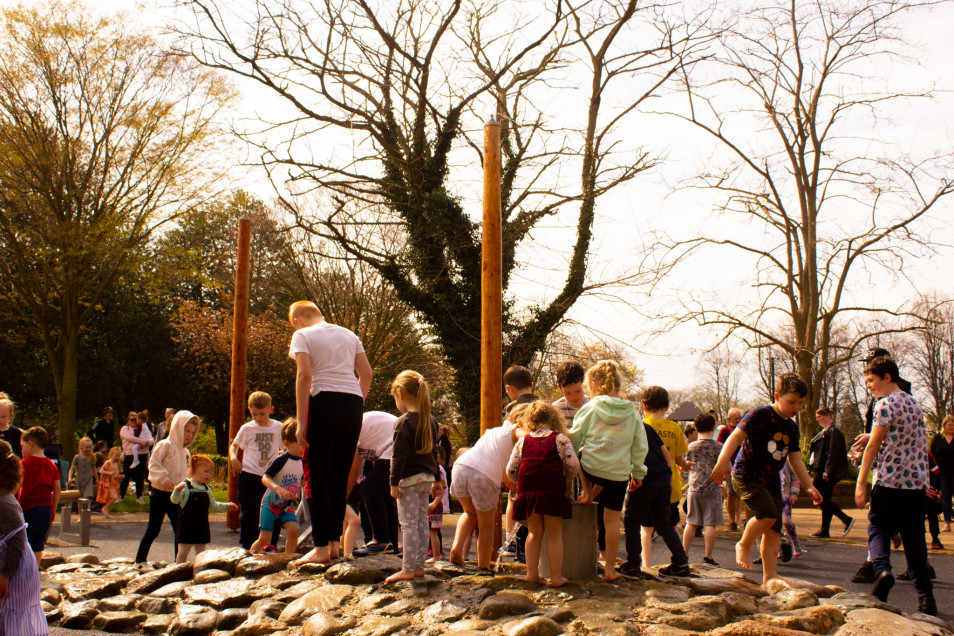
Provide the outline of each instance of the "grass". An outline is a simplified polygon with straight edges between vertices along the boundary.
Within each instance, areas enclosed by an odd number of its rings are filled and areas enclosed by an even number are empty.
[[[137,503],[134,491],[134,487],[130,483],[130,489],[124,499],[113,506],[112,512],[148,512],[150,508],[150,497],[148,494],[144,496],[145,503],[141,504]],[[227,501],[227,490],[223,487],[217,484],[212,484],[212,491],[217,501],[222,502]]]

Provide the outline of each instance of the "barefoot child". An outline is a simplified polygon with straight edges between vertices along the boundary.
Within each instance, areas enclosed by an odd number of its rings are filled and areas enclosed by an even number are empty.
[[[204,455],[193,455],[190,460],[189,478],[177,485],[172,493],[171,501],[180,507],[176,532],[178,547],[176,563],[186,563],[193,548],[197,554],[202,553],[211,539],[209,516],[210,509],[216,512],[237,510],[238,506],[231,502],[220,503],[215,498],[209,485],[214,469],[214,465],[211,459]]]
[[[591,398],[577,413],[568,436],[580,458],[584,495],[580,498],[583,503],[597,502],[604,505],[604,520],[606,531],[606,557],[604,569],[606,581],[611,582],[621,577],[615,569],[620,537],[620,516],[630,479],[642,480],[646,474],[644,462],[648,448],[644,425],[637,419],[634,403],[619,397],[622,381],[617,363],[603,359],[586,371],[585,383]]]
[[[782,500],[780,471],[786,460],[803,483],[811,483],[799,450],[799,429],[791,419],[801,410],[808,392],[807,384],[796,373],[784,373],[776,380],[775,403],[748,412],[726,441],[711,477],[720,484],[731,470],[734,489],[753,514],[746,525],[742,537],[736,545],[736,562],[743,569],[752,571],[751,546],[761,537],[761,555],[763,566],[763,585],[776,576],[782,524]],[[807,490],[817,506],[822,497],[813,486]],[[733,465],[729,461],[736,449],[741,449]]]
[[[263,485],[268,489],[262,499],[260,507],[259,537],[250,548],[251,553],[261,553],[271,537],[277,521],[286,529],[285,554],[294,554],[297,548],[298,538],[298,527],[296,511],[303,471],[302,457],[304,450],[297,440],[297,419],[288,417],[281,427],[281,442],[286,451],[274,459],[265,470],[261,480]]]
[[[40,603],[40,577],[36,559],[28,544],[24,517],[16,498],[16,492],[21,479],[21,464],[8,443],[0,439],[0,634],[17,635],[45,635],[49,633],[47,621]]]
[[[566,434],[563,416],[553,405],[538,401],[529,405],[520,417],[528,434],[518,440],[512,452],[507,468],[507,476],[517,484],[517,496],[513,510],[514,520],[526,522],[529,532],[526,545],[527,581],[544,584],[538,570],[543,534],[548,536],[548,554],[550,569],[550,584],[554,587],[562,587],[568,580],[561,575],[563,555],[562,522],[573,515],[566,491],[579,472],[579,461]]]
[[[95,466],[95,457],[93,453],[93,443],[91,439],[83,436],[78,445],[78,454],[73,458],[67,479],[69,483],[74,483],[80,498],[93,499],[96,493],[97,484]]]
[[[112,507],[119,498],[119,492],[120,476],[119,467],[122,461],[122,451],[119,447],[114,447],[109,450],[108,458],[99,469],[99,474],[100,478],[96,501],[102,505],[102,513],[107,518],[111,518],[110,512]]]
[[[423,576],[429,536],[427,515],[428,493],[435,498],[440,498],[443,492],[438,456],[438,426],[430,413],[431,405],[428,385],[420,374],[409,370],[400,373],[392,384],[391,390],[397,408],[402,414],[395,423],[393,452],[391,460],[390,481],[391,495],[397,502],[402,535],[402,569],[385,580],[389,583]]]

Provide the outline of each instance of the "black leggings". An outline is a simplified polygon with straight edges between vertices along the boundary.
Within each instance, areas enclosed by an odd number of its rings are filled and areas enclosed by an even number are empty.
[[[813,484],[816,489],[822,495],[822,503],[820,507],[822,515],[821,526],[820,530],[825,533],[829,532],[831,522],[833,516],[838,518],[843,523],[848,524],[851,519],[838,505],[833,502],[833,496],[837,481],[833,479],[828,481],[824,480],[821,476],[816,476],[813,480]]]
[[[180,506],[171,502],[171,492],[154,489],[150,501],[149,516],[147,528],[139,546],[136,557],[136,563],[147,562],[149,551],[153,542],[159,535],[164,517],[168,517],[175,537]],[[173,559],[174,561],[178,551],[178,542],[174,538],[174,545],[175,553]]]
[[[347,496],[347,482],[352,465],[362,424],[363,397],[347,393],[323,391],[310,397],[307,421],[308,452],[311,487],[311,496],[308,500],[309,512],[312,523],[313,544],[317,547],[325,547],[331,542],[339,541],[344,521]]]
[[[123,473],[124,477],[121,483],[120,490],[120,500],[125,497],[130,481],[135,482],[137,497],[140,498],[144,496],[144,485],[146,470],[149,458],[149,454],[139,454],[139,464],[134,468],[130,468],[134,458],[134,455],[124,455],[123,468]]]

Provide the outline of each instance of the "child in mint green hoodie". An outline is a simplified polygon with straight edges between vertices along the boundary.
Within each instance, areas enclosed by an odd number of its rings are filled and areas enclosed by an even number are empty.
[[[585,380],[591,399],[576,414],[568,436],[580,457],[582,471],[583,495],[580,502],[587,503],[598,502],[604,506],[604,520],[606,531],[606,557],[604,569],[607,583],[620,577],[615,567],[620,535],[620,515],[630,479],[641,481],[647,472],[644,463],[648,448],[645,430],[637,416],[634,403],[619,397],[622,381],[617,362],[603,359],[587,370]]]

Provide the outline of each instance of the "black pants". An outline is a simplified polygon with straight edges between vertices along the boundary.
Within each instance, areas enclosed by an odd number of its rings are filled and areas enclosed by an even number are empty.
[[[851,519],[838,505],[833,502],[833,495],[838,481],[833,479],[826,481],[820,475],[813,478],[813,485],[822,496],[822,504],[820,505],[822,517],[820,530],[825,534],[829,533],[830,526],[833,516],[837,517],[841,522],[845,524],[849,523]]]
[[[263,497],[267,489],[262,482],[262,476],[242,471],[238,479],[238,494],[240,533],[239,541],[243,548],[249,549],[258,538],[261,506]]]
[[[929,529],[933,542],[937,543],[941,543],[940,538],[940,527],[938,517],[940,510],[940,502],[936,499],[929,497],[925,497],[925,513],[927,518]]]
[[[153,542],[159,535],[164,517],[168,518],[171,524],[174,536],[176,531],[178,515],[180,510],[179,506],[171,502],[171,493],[155,489],[152,494],[150,500],[149,518],[147,528],[139,546],[136,557],[136,563],[147,562],[149,551]],[[178,551],[178,542],[174,537],[174,547],[176,555]]]
[[[900,534],[907,563],[907,570],[920,598],[933,594],[933,586],[929,573],[927,550],[924,534],[924,526],[925,494],[924,490],[909,490],[890,488],[874,485],[871,492],[869,511],[868,545],[876,576],[884,571],[891,571],[890,556],[892,535]]]
[[[125,497],[130,481],[134,482],[137,493],[137,497],[143,497],[145,493],[144,488],[145,477],[149,456],[148,454],[139,454],[139,465],[134,468],[131,467],[134,455],[124,455],[123,466],[123,473],[124,477],[120,486],[120,500]]]
[[[667,476],[648,481],[644,481],[639,489],[627,493],[623,517],[627,562],[630,567],[640,567],[642,550],[641,541],[641,526],[654,528],[659,536],[663,538],[671,554],[671,563],[678,566],[688,564],[688,557],[683,547],[681,539],[672,522],[670,497],[671,491],[671,479]],[[608,563],[615,555],[606,555]]]
[[[398,520],[396,502],[390,495],[389,477],[390,473],[390,460],[384,459],[378,459],[373,462],[365,462],[371,466],[365,473],[365,478],[360,485],[361,496],[370,524],[374,540],[379,543],[390,543],[396,548],[398,544],[399,525]]]
[[[315,547],[325,547],[331,542],[339,541],[344,521],[348,478],[353,461],[362,424],[363,399],[360,395],[323,391],[310,397],[309,403],[307,431],[311,488],[311,496],[308,501],[313,531],[313,540]]]

